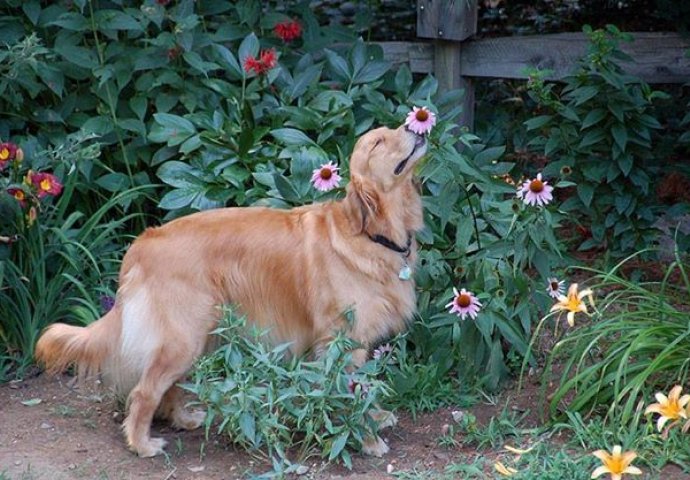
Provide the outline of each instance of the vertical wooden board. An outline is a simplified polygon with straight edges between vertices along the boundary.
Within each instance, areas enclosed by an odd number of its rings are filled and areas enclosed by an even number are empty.
[[[476,33],[477,17],[477,0],[417,0],[417,37],[431,38],[455,41],[463,41]]]

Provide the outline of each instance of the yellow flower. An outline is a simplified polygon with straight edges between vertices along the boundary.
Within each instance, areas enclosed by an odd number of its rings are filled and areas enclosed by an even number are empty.
[[[517,470],[511,467],[507,467],[502,463],[497,461],[494,465],[495,470],[502,475],[508,477],[513,476],[516,472],[517,474]]]
[[[645,411],[645,414],[656,413],[660,415],[657,422],[657,427],[660,432],[665,423],[670,420],[676,420],[680,418],[687,418],[687,413],[684,408],[690,401],[690,395],[686,395],[680,396],[682,389],[681,385],[676,385],[671,390],[668,397],[658,391],[655,395],[658,403],[651,404]]]
[[[597,478],[603,474],[608,473],[611,475],[611,480],[621,480],[624,473],[625,474],[639,475],[643,472],[638,468],[630,465],[637,456],[636,452],[630,451],[622,453],[622,447],[618,445],[613,447],[613,450],[611,454],[603,450],[593,451],[593,455],[600,459],[604,465],[599,467],[594,470],[591,476],[592,479]]]
[[[551,308],[551,311],[568,311],[567,318],[568,323],[572,328],[574,325],[574,319],[575,313],[580,312],[588,314],[587,306],[583,300],[585,296],[589,297],[589,302],[593,305],[592,290],[588,289],[578,292],[578,283],[570,284],[567,295],[568,296],[559,295],[558,299],[558,303]]]

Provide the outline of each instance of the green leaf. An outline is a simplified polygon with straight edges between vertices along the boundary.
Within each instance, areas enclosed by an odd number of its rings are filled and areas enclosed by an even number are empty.
[[[230,74],[230,78],[237,80],[241,79],[243,76],[243,71],[234,54],[229,49],[222,45],[218,44],[213,44],[212,49],[214,52],[216,61]]]
[[[165,194],[161,199],[159,203],[159,208],[166,210],[175,210],[189,206],[201,193],[201,189],[195,188],[197,189],[175,189]]]
[[[99,60],[94,50],[78,46],[66,44],[56,44],[54,48],[56,52],[69,62],[81,67],[89,69],[96,69],[99,65]]]
[[[104,9],[99,9],[94,13],[94,18],[100,29],[107,30],[120,30],[143,31],[141,24],[133,17],[124,12],[118,10]]]
[[[22,2],[22,9],[25,14],[34,26],[36,26],[38,22],[41,12],[41,8],[39,0],[30,0]]]
[[[239,424],[242,433],[247,439],[249,441],[256,445],[257,441],[256,436],[256,430],[255,432],[256,422],[254,416],[249,412],[245,411],[240,415]]]
[[[57,19],[46,24],[48,26],[57,26],[63,28],[67,30],[78,31],[85,31],[89,29],[89,24],[87,20],[84,16],[79,13],[73,12],[64,13]]]
[[[617,159],[617,163],[621,171],[625,177],[628,177],[632,169],[634,161],[632,155],[628,153],[619,155]]]
[[[346,60],[342,57],[336,53],[328,49],[325,49],[326,58],[329,66],[336,79],[340,80],[344,82],[349,82],[351,77],[351,73],[348,67]]]
[[[162,143],[167,142],[168,146],[174,146],[180,144],[197,132],[193,124],[188,120],[182,117],[176,115],[165,113],[157,113],[153,115],[156,122],[153,126],[149,138],[152,142]]]
[[[259,40],[253,32],[246,36],[240,45],[238,52],[239,62],[243,66],[248,57],[256,57],[259,53],[260,47]],[[242,74],[244,75],[244,71],[242,70]]]
[[[284,200],[289,202],[296,203],[300,201],[299,193],[291,181],[282,175],[278,174],[274,175],[274,180],[276,188]]]
[[[157,176],[165,183],[176,188],[190,188],[202,185],[202,181],[197,177],[198,171],[193,167],[186,163],[174,160],[166,162],[160,166],[157,172]]]
[[[617,123],[611,127],[611,132],[613,136],[616,143],[622,151],[625,151],[625,147],[627,143],[628,137],[627,130],[624,125]]]
[[[578,148],[582,149],[598,143],[605,139],[605,132],[601,128],[598,128],[588,131],[582,139],[578,147]]]
[[[577,192],[580,199],[585,206],[585,207],[589,207],[591,204],[594,192],[594,186],[584,183],[580,183],[577,187]]]
[[[318,81],[322,72],[322,67],[319,65],[313,65],[298,73],[288,91],[289,97],[291,102],[304,94],[310,86]]]
[[[412,74],[407,64],[403,64],[403,65],[399,67],[395,77],[395,84],[397,93],[404,97],[408,97],[410,89],[413,83]]]
[[[96,184],[106,190],[110,192],[118,192],[126,190],[129,186],[129,177],[123,173],[113,172],[104,175],[96,180]]]
[[[534,130],[540,128],[549,123],[552,119],[554,115],[541,115],[528,120],[524,122],[524,124],[528,130]]]
[[[581,127],[581,131],[596,124],[603,120],[606,116],[606,110],[602,108],[597,108],[592,110],[588,113],[583,121]]]
[[[474,162],[479,165],[488,165],[502,157],[505,152],[506,148],[505,146],[500,146],[498,147],[491,147],[483,150],[475,155]]]
[[[390,70],[390,63],[381,61],[370,61],[356,74],[353,80],[353,84],[362,84],[372,82],[382,77],[386,72]]]
[[[278,141],[288,146],[294,146],[315,145],[315,143],[304,133],[298,130],[290,128],[281,128],[270,131],[270,134]]]
[[[340,435],[333,441],[329,455],[329,461],[336,459],[346,445],[349,437],[350,431],[346,431]]]

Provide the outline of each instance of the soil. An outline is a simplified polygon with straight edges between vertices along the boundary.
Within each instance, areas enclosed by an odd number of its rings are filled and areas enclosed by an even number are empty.
[[[68,376],[52,377],[42,375],[31,379],[0,385],[0,478],[4,479],[122,479],[207,479],[211,480],[248,478],[249,474],[270,471],[270,465],[233,446],[229,440],[211,433],[207,441],[203,429],[193,431],[174,431],[165,422],[154,422],[152,434],[168,440],[167,457],[142,459],[127,450],[121,432],[122,411],[115,401],[103,394],[102,389],[72,386]],[[418,414],[414,420],[410,414],[398,413],[399,425],[382,433],[392,450],[384,459],[353,455],[353,470],[337,465],[323,465],[319,459],[308,462],[309,471],[302,477],[321,479],[374,480],[394,478],[387,471],[397,472],[405,470],[442,471],[447,464],[460,461],[469,463],[480,454],[473,448],[449,448],[438,445],[446,424],[452,424],[452,408],[445,408],[429,414]],[[481,404],[471,409],[479,424],[485,424],[502,410],[508,401],[517,410],[530,408],[537,403],[536,392],[525,390],[515,399],[503,397],[494,405]],[[536,424],[536,413],[528,413],[523,425]]]
[[[131,480],[140,479],[179,480],[219,480],[244,479],[272,469],[268,463],[234,447],[227,438],[210,434],[208,441],[202,429],[194,431],[175,431],[164,422],[154,422],[152,433],[168,440],[167,456],[142,459],[127,450],[121,432],[122,411],[116,402],[99,388],[73,386],[71,376],[50,377],[42,375],[34,378],[0,385],[0,480],[70,480],[74,479]],[[379,480],[395,478],[392,474],[403,471],[440,472],[450,463],[470,463],[482,456],[488,469],[502,452],[470,447],[443,447],[437,442],[452,421],[453,408],[444,408],[431,413],[418,414],[414,419],[410,414],[397,412],[399,423],[394,429],[382,432],[391,450],[383,459],[354,455],[352,471],[340,465],[327,465],[318,460],[307,462],[308,471],[300,477],[293,475],[289,478],[336,480]],[[509,405],[514,412],[522,417],[521,428],[537,427],[540,419],[538,386],[527,384],[520,392],[508,391],[493,401],[479,404],[465,411],[476,416],[478,424],[483,425]],[[661,479],[690,480],[690,476],[672,466],[661,471]],[[494,478],[495,472],[485,471],[487,478]],[[422,478],[435,478],[432,472]]]

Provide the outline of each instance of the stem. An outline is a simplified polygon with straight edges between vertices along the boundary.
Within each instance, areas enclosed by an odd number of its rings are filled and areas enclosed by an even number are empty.
[[[478,227],[478,223],[476,213],[473,207],[467,188],[463,184],[463,191],[465,192],[465,196],[468,202],[468,204],[473,219],[473,223],[476,237],[478,246],[478,250],[482,250],[480,236]]]

